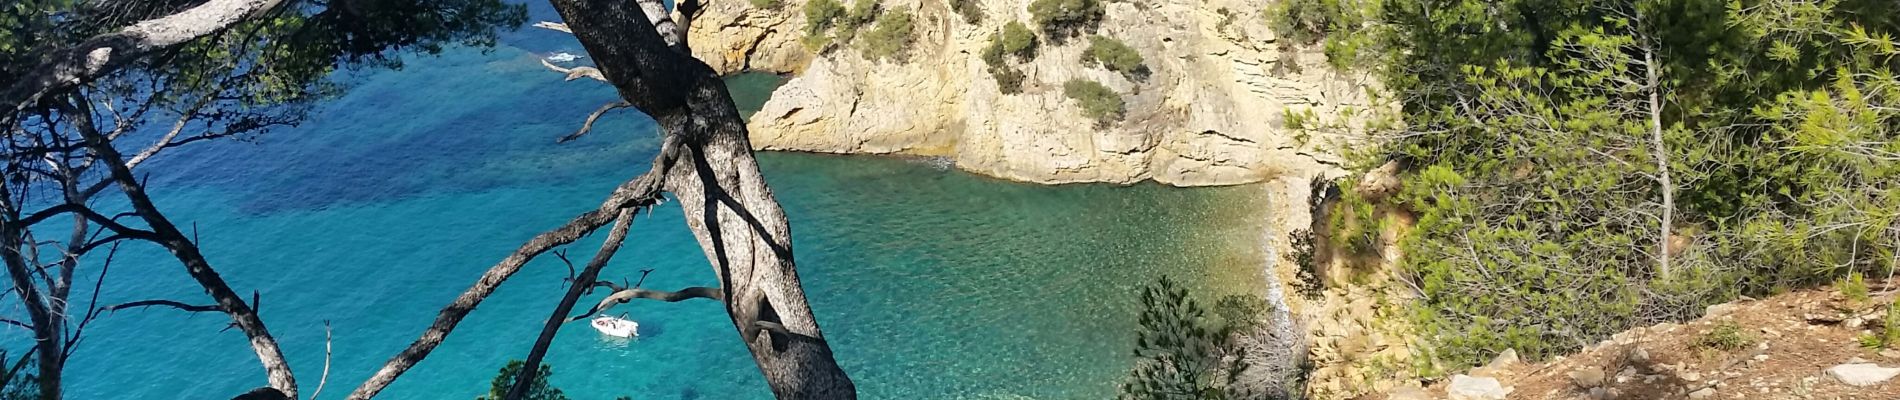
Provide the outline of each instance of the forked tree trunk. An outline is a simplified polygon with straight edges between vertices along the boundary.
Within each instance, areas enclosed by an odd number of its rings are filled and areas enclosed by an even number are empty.
[[[668,171],[664,188],[679,199],[688,225],[704,251],[727,296],[725,305],[736,332],[740,335],[778,399],[855,399],[855,385],[837,364],[803,293],[793,257],[789,227],[782,209],[759,171],[744,125],[722,79],[705,63],[692,57],[676,27],[642,10],[640,1],[551,0],[608,81],[618,89],[622,98],[656,119],[664,133],[680,139],[680,163]]]

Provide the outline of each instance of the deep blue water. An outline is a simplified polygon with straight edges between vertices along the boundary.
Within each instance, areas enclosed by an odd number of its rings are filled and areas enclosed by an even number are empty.
[[[557,145],[593,108],[615,98],[610,88],[588,81],[563,82],[536,62],[537,53],[580,50],[568,37],[529,30],[506,35],[502,47],[486,52],[455,48],[438,57],[411,58],[402,71],[354,71],[350,93],[325,104],[304,125],[253,138],[183,148],[145,166],[161,208],[196,232],[211,261],[240,292],[260,292],[262,315],[287,352],[306,394],[315,389],[323,366],[324,320],[334,328],[334,359],[325,398],[344,395],[416,336],[440,308],[521,242],[595,205],[618,183],[643,171],[657,144],[650,120],[631,111],[610,114],[586,139]],[[975,177],[926,160],[762,153],[761,164],[791,218],[800,271],[822,326],[867,399],[1108,399],[1128,364],[1138,286],[1166,273],[1218,294],[1257,289],[1259,256],[1252,188],[1196,189],[1104,185],[1036,186]],[[678,303],[638,302],[615,309],[642,322],[637,340],[608,340],[580,323],[564,329],[549,352],[555,383],[576,399],[765,399],[770,394],[717,303],[690,301]],[[73,399],[222,399],[265,382],[242,333],[220,331],[229,319],[217,314],[190,315],[166,309],[125,310],[98,320],[68,367],[67,395]],[[447,342],[381,396],[393,399],[469,399],[484,392],[497,367],[524,354],[560,293],[568,270],[550,255],[528,265],[467,319]],[[647,286],[665,288],[717,283],[674,207],[662,207],[636,221],[633,236],[603,277],[634,278],[640,269],[656,269]],[[208,302],[177,263],[151,245],[123,250],[107,278],[101,304],[158,298]],[[756,103],[774,79],[753,75],[734,88]],[[597,236],[570,246],[573,258],[585,260],[599,241]],[[0,341],[16,351],[26,334],[9,327]],[[552,17],[537,3],[537,18]]]

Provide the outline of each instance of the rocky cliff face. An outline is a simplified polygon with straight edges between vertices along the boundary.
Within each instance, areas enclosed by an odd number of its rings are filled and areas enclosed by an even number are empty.
[[[743,2],[718,2],[692,26],[696,51],[721,71],[758,70],[796,73],[750,122],[754,145],[760,149],[844,153],[904,154],[948,157],[964,170],[1008,179],[1041,183],[1154,181],[1180,186],[1225,185],[1263,181],[1285,175],[1310,177],[1333,169],[1334,158],[1315,140],[1308,144],[1283,125],[1287,110],[1332,117],[1367,108],[1362,75],[1337,73],[1323,65],[1323,56],[1310,52],[1283,52],[1265,20],[1266,0],[1140,0],[1106,3],[1106,16],[1095,33],[1121,40],[1140,52],[1152,74],[1141,81],[1079,62],[1088,40],[1080,38],[1056,45],[1045,38],[1034,60],[1017,67],[1028,75],[1020,94],[1002,94],[979,55],[991,36],[1010,20],[1032,25],[1027,0],[978,0],[986,15],[978,24],[966,23],[942,0],[883,0],[884,9],[906,9],[917,14],[915,38],[905,61],[869,61],[850,45],[813,55],[800,41],[805,23],[800,1],[788,1],[768,10]],[[1099,81],[1122,95],[1129,109],[1124,120],[1105,127],[1081,115],[1076,102],[1063,94],[1063,83],[1076,77]]]

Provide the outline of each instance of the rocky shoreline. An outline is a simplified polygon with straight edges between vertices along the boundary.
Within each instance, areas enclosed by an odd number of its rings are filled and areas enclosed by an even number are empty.
[[[698,55],[723,73],[757,71],[792,74],[748,125],[757,149],[849,154],[899,154],[950,157],[959,169],[1004,179],[1047,184],[1091,182],[1128,183],[1150,180],[1173,186],[1212,186],[1263,182],[1283,176],[1310,177],[1338,172],[1337,140],[1315,140],[1287,127],[1289,114],[1307,114],[1347,124],[1369,107],[1365,89],[1374,85],[1359,74],[1335,72],[1317,52],[1279,44],[1263,15],[1268,2],[1257,0],[1110,2],[1096,34],[1121,39],[1143,56],[1150,74],[1137,78],[1080,62],[1086,39],[1040,45],[1036,58],[1017,67],[1026,73],[1022,94],[1003,94],[978,55],[1005,22],[1031,20],[1027,0],[992,0],[979,3],[985,14],[977,24],[967,23],[941,2],[890,0],[879,3],[885,10],[909,10],[918,16],[914,38],[904,60],[871,60],[850,46],[836,46],[816,53],[803,43],[805,20],[801,0],[788,0],[766,10],[744,2],[715,3],[691,28]],[[1095,80],[1125,96],[1126,119],[1106,126],[1083,116],[1061,88],[1070,79]]]
[[[1363,144],[1348,138],[1315,135],[1292,125],[1363,126],[1374,112],[1366,92],[1378,88],[1364,73],[1335,71],[1318,51],[1280,42],[1268,25],[1265,0],[1160,0],[1136,2],[1104,2],[1105,16],[1094,34],[1117,38],[1142,55],[1148,75],[1133,77],[1080,62],[1088,40],[1041,44],[1034,59],[1015,66],[1026,75],[1021,93],[1004,94],[979,55],[1007,22],[1030,23],[1029,0],[974,0],[984,13],[977,23],[968,23],[942,1],[882,0],[881,7],[915,13],[914,39],[904,60],[874,60],[846,45],[815,52],[805,44],[804,0],[782,0],[769,9],[742,2],[716,2],[690,27],[696,53],[722,73],[767,72],[790,75],[748,123],[753,145],[758,150],[935,157],[967,172],[1008,180],[1045,184],[1154,182],[1180,187],[1257,184],[1267,199],[1263,289],[1302,283],[1302,267],[1286,256],[1296,251],[1288,234],[1314,227],[1313,182],[1346,176],[1341,151]],[[1274,318],[1299,329],[1318,369],[1311,384],[1326,393],[1364,392],[1344,386],[1369,377],[1347,351],[1403,352],[1405,348],[1353,344],[1396,342],[1372,327],[1381,314],[1369,310],[1370,297],[1333,290],[1311,299],[1283,290],[1271,290],[1272,301],[1288,311]],[[1071,79],[1095,80],[1123,96],[1127,111],[1122,121],[1104,125],[1084,116],[1062,88]]]

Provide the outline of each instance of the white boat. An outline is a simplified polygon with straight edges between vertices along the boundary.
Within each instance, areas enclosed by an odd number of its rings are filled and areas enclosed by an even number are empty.
[[[600,316],[591,321],[592,327],[604,334],[611,336],[626,338],[630,338],[638,335],[638,323],[631,320],[609,316]]]
[[[545,59],[552,62],[571,62],[583,57],[573,54],[565,52],[559,52],[548,56]]]

